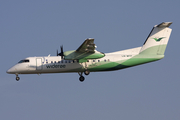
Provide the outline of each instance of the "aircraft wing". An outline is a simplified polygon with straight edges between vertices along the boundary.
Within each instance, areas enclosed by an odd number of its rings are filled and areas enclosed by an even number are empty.
[[[96,47],[94,43],[94,39],[92,38],[88,38],[90,39],[86,39],[77,50],[72,51],[68,51],[64,52],[64,59],[69,60],[79,60],[80,63],[85,62],[89,59],[97,59],[101,58],[105,56],[104,53],[99,52],[95,50]]]
[[[95,48],[94,39],[92,38],[88,38],[90,39],[86,39],[82,44],[76,51],[79,52],[87,52],[94,53],[95,52]]]

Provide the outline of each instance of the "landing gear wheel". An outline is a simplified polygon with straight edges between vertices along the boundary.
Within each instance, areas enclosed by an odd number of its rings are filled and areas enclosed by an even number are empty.
[[[79,80],[82,82],[86,79],[82,76],[80,76]]]
[[[85,70],[84,73],[85,75],[89,75],[90,73],[90,71],[89,70]]]
[[[16,77],[16,81],[19,81],[20,79],[20,77]]]

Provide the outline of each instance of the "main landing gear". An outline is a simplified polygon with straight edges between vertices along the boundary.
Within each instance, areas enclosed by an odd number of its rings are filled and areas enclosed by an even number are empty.
[[[17,73],[16,76],[16,81],[19,81],[20,80],[20,76],[19,78]]]
[[[85,70],[84,73],[85,75],[89,75],[90,73],[90,71],[89,70]]]
[[[83,73],[84,72],[79,72],[77,73],[81,76],[79,78],[80,82],[83,82],[85,79],[86,78],[82,75]],[[84,73],[85,75],[89,75],[90,73],[90,71],[89,70],[85,70]]]

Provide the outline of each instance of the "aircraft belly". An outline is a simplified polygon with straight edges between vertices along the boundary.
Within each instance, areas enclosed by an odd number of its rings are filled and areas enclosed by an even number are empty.
[[[101,63],[96,63],[89,65],[88,70],[90,70],[92,72],[103,71],[107,71],[116,66],[117,66],[118,63],[114,62],[99,62]]]

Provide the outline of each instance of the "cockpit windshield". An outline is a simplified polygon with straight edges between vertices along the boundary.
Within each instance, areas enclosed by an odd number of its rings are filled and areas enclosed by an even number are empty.
[[[21,60],[17,63],[22,63],[29,62],[29,60],[27,59],[23,59],[25,60]]]

